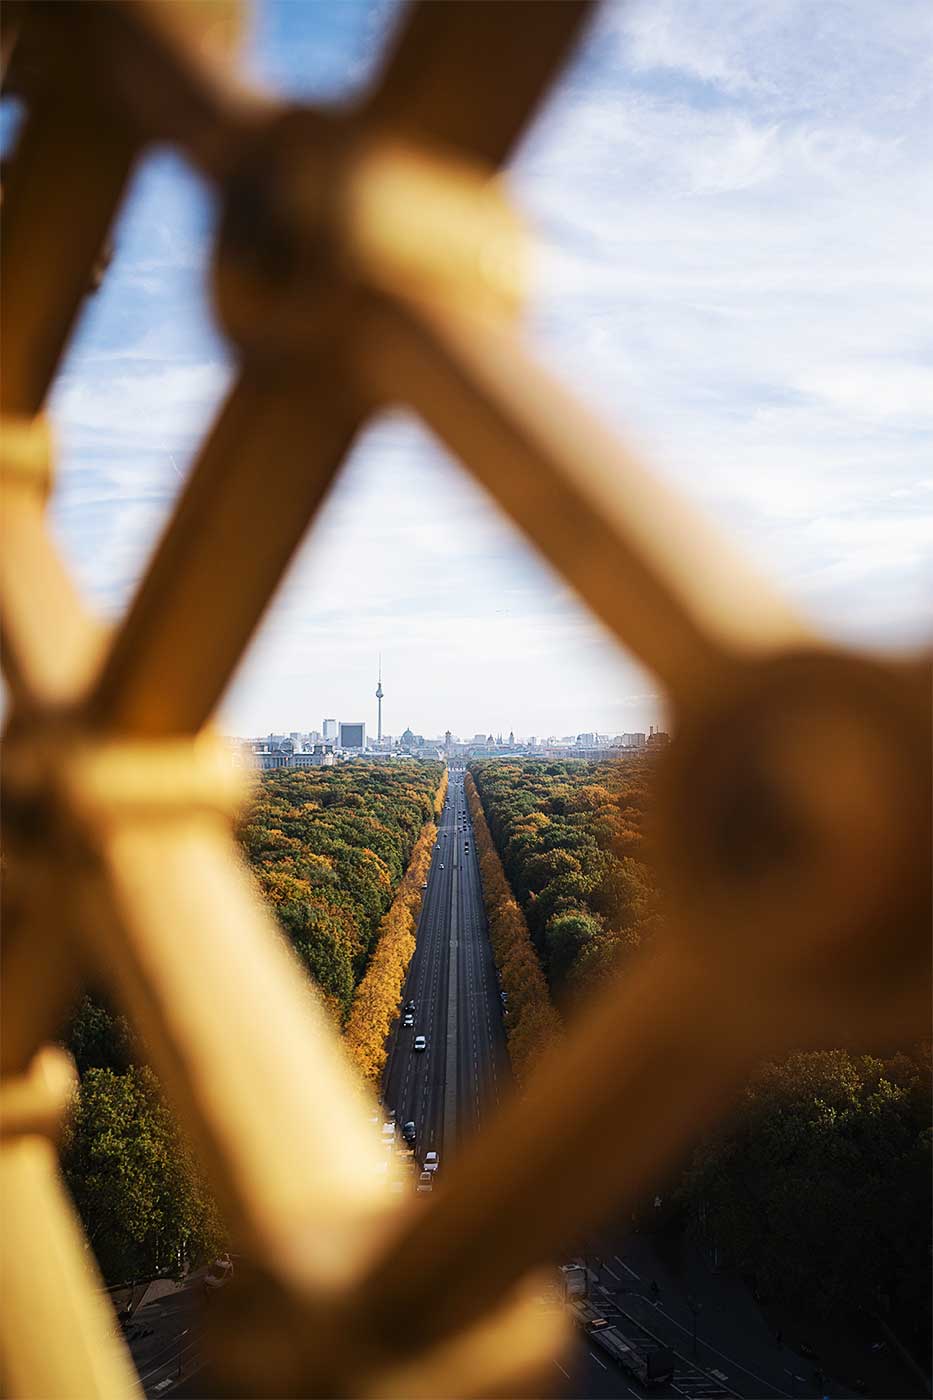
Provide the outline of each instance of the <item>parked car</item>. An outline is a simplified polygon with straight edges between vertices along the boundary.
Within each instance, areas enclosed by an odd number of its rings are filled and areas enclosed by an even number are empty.
[[[415,1052],[422,1052],[426,1051],[427,1045],[426,1037],[423,1035],[419,1035],[414,1038],[413,1048]]]
[[[431,1151],[426,1154],[423,1165],[424,1172],[434,1174],[439,1168],[439,1154],[435,1151]]]
[[[414,1144],[416,1136],[416,1127],[414,1121],[408,1121],[403,1125],[402,1132],[403,1137],[407,1144],[411,1145]]]
[[[421,884],[421,887],[420,887],[422,891],[426,891],[428,888],[428,882],[426,881]]]
[[[406,1011],[414,1012],[416,1008],[414,999],[410,999],[406,1005]]]
[[[416,1189],[416,1193],[428,1193],[432,1191],[433,1187],[433,1179],[431,1173],[422,1172],[419,1177],[418,1183]]]

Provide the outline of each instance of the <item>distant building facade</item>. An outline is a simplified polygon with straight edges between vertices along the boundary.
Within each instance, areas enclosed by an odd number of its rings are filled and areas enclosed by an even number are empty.
[[[303,741],[301,737],[287,737],[270,735],[266,740],[254,742],[251,746],[251,760],[253,765],[263,771],[285,768],[304,768],[333,766],[335,759],[333,745],[321,743],[310,744]]]
[[[366,745],[365,722],[339,722],[339,745],[341,749],[363,749]]]

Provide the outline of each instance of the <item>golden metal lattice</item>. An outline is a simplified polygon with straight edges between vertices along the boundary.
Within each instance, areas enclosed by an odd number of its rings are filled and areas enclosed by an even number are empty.
[[[233,4],[10,3],[3,42],[11,86],[27,106],[4,194],[1,622],[10,711],[4,743],[6,852],[3,1039],[4,1379],[14,1396],[138,1394],[56,1173],[53,1130],[69,1091],[68,1066],[45,1046],[86,975],[107,983],[145,1036],[159,1075],[206,1162],[238,1243],[257,1264],[257,1282],[217,1317],[216,1382],[240,1394],[465,1395],[518,1393],[554,1338],[527,1288],[528,1273],[612,1205],[622,1205],[725,1103],[755,1057],[794,1044],[905,1037],[925,1030],[929,1003],[929,664],[845,655],[827,646],[718,536],[638,464],[534,364],[516,329],[523,235],[494,176],[579,32],[589,6],[560,0],[415,5],[370,97],[342,113],[287,107],[247,87],[226,55],[238,18]],[[228,820],[233,800],[204,729],[261,614],[360,426],[386,403],[413,406],[614,633],[664,682],[679,728],[664,769],[658,830],[674,928],[661,949],[605,992],[530,1088],[451,1169],[448,1185],[417,1216],[378,1191],[366,1109],[314,997],[283,952],[237,860]],[[102,249],[134,163],[152,141],[170,142],[214,185],[223,213],[213,275],[218,316],[241,367],[127,616],[110,635],[80,601],[44,524],[51,446],[42,408],[82,300],[101,272]]]

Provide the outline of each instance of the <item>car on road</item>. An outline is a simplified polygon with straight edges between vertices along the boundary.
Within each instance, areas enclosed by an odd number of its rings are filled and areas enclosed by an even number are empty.
[[[403,1126],[402,1131],[402,1135],[406,1143],[411,1145],[415,1142],[416,1134],[416,1127],[414,1121],[408,1121]]]
[[[426,1051],[427,1043],[425,1035],[419,1035],[414,1038],[413,1049],[416,1052],[422,1052]]]
[[[428,1193],[432,1191],[433,1187],[432,1173],[422,1172],[419,1177],[418,1184],[416,1188],[416,1193]]]
[[[442,862],[439,869],[444,870],[445,868],[444,864]]]
[[[407,1012],[404,1017],[403,1022],[403,1027],[413,1027],[414,1023],[414,1014],[411,1012]]]
[[[406,1005],[406,1011],[414,1012],[416,1008],[415,1000],[410,998]]]
[[[435,1151],[431,1151],[426,1154],[423,1165],[423,1172],[434,1174],[439,1168],[439,1154]]]
[[[421,887],[420,887],[422,891],[426,891],[428,888],[428,882],[426,881],[421,884]]]

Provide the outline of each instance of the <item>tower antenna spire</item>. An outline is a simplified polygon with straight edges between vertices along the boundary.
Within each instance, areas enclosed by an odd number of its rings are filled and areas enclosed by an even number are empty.
[[[375,693],[377,700],[378,713],[377,728],[378,743],[382,742],[382,701],[384,693],[381,680],[381,651],[378,657],[378,676],[377,689]]]

